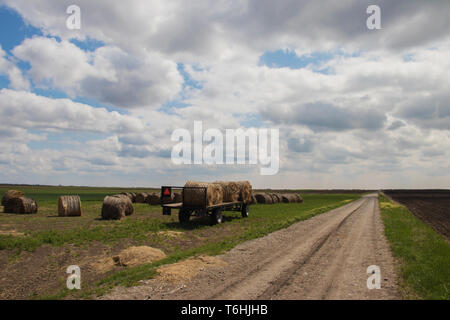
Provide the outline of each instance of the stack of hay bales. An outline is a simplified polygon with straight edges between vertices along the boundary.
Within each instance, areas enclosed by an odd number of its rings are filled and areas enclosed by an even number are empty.
[[[296,198],[296,202],[298,203],[302,203],[303,202],[303,198],[299,195],[301,194],[295,193],[294,194]]]
[[[17,197],[13,198],[9,198],[6,202],[4,206],[4,212],[7,213],[13,213],[28,214],[37,213],[38,209],[38,206],[36,202],[32,199],[24,197]]]
[[[295,194],[291,193],[285,193],[287,194],[282,194],[282,202],[285,203],[293,203],[297,202],[297,196],[296,198]]]
[[[252,187],[249,181],[239,181],[237,182],[236,182],[239,187],[239,200],[245,202],[243,203],[248,203],[251,201],[252,191]]]
[[[189,206],[210,206],[222,203],[223,201],[223,191],[222,186],[216,183],[212,183],[200,182],[190,180],[185,183],[184,194],[184,205]],[[206,205],[205,202],[205,196],[204,189],[200,188],[201,187],[206,188]]]
[[[8,201],[9,200],[15,198],[24,197],[24,193],[22,191],[14,190],[8,190],[4,195],[2,198],[1,203],[2,206],[5,206]]]
[[[67,196],[60,196],[58,200],[58,216],[62,217],[73,216],[81,216],[82,214],[81,201],[79,196],[75,195],[69,195]]]
[[[275,193],[271,193],[270,195],[272,198],[273,203],[276,204],[274,203],[278,203],[282,202],[282,196],[279,194]]]
[[[265,193],[257,193],[254,195],[258,204],[272,204],[273,202],[272,197]]]
[[[141,193],[136,194],[136,197],[135,202],[138,203],[146,203],[147,198],[149,195],[149,193],[143,192]]]
[[[284,193],[286,194],[282,194],[282,202],[285,203],[302,203],[303,201],[302,197],[297,193]]]
[[[223,193],[223,202],[231,202],[242,201],[245,203],[250,203],[252,200],[252,188],[251,184],[247,181],[217,181],[213,183],[220,185],[222,189]]]
[[[108,219],[119,220],[129,215],[133,214],[134,210],[131,200],[125,195],[115,195],[113,196],[106,196],[103,201],[101,216],[102,216],[102,219]]]
[[[145,200],[145,201],[147,204],[154,205],[160,205],[161,203],[161,199],[159,194],[153,193],[149,193]]]
[[[219,185],[222,189],[223,195],[223,202],[235,202],[239,200],[240,194],[240,187],[237,182],[227,181],[215,181],[214,183]]]
[[[133,203],[137,202],[136,201],[136,193],[127,192],[123,192],[120,194],[125,195],[128,197],[129,197],[130,201]]]
[[[287,203],[301,203],[304,201],[298,193],[286,193],[282,194],[278,193],[255,193],[254,196],[257,204],[266,204]]]
[[[32,199],[25,197],[23,191],[13,190],[8,190],[2,198],[1,204],[4,206],[4,213],[16,213],[27,214],[36,213],[38,210],[38,206],[36,202]]]

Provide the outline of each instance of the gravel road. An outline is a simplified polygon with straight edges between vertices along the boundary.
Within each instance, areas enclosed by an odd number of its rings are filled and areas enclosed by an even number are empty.
[[[371,194],[344,206],[301,222],[263,237],[240,244],[225,254],[216,257],[226,262],[226,266],[205,269],[192,279],[183,283],[165,283],[159,279],[146,280],[143,285],[130,288],[117,288],[102,299],[259,299],[399,299],[397,277],[394,268],[394,262],[385,236],[379,211],[377,194]],[[368,289],[367,282],[368,277],[367,268],[373,264],[380,268],[381,289]]]

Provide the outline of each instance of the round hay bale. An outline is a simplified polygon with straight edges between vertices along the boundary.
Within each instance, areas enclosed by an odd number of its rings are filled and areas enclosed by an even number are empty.
[[[270,196],[272,197],[273,203],[278,203],[282,202],[282,199],[280,194],[275,193],[271,193]]]
[[[125,203],[126,207],[125,210],[125,214],[126,216],[131,215],[134,213],[134,208],[130,199],[127,195],[119,194],[118,195],[114,195],[113,197],[117,197],[122,198]]]
[[[146,203],[152,205],[159,205],[161,204],[161,200],[160,195],[159,195],[155,193],[152,193],[148,195],[146,199]]]
[[[69,195],[67,196],[60,196],[58,200],[58,216],[62,217],[73,216],[81,216],[82,214],[81,201],[79,196],[77,195]]]
[[[18,197],[14,198],[11,198],[5,203],[4,208],[4,212],[7,213],[11,213],[28,214],[37,213],[38,209],[38,206],[36,202],[32,199],[24,197]]]
[[[254,194],[252,194],[251,199],[249,203],[250,204],[257,204],[257,202],[256,198]]]
[[[106,196],[103,201],[102,210],[101,215],[103,219],[107,220],[111,219],[115,220],[119,220],[123,218],[127,215],[133,214],[134,209],[131,202],[128,197],[121,195],[117,195],[115,196]]]
[[[184,192],[184,204],[188,206],[211,206],[217,204],[223,203],[223,191],[221,186],[215,183],[211,183],[199,182],[190,180],[186,182]],[[206,188],[206,205],[205,202],[205,195],[203,189],[197,188],[188,188],[191,187],[202,187]]]
[[[135,203],[136,201],[136,193],[133,192],[129,194],[131,194],[131,199],[132,203]]]
[[[285,203],[293,203],[297,202],[297,198],[296,198],[295,194],[291,193],[287,193],[282,195],[282,202]]]
[[[213,183],[220,185],[222,189],[223,193],[223,202],[235,202],[239,200],[240,192],[241,188],[240,187],[236,182],[228,181],[216,181]]]
[[[146,200],[149,194],[144,192],[140,193],[139,192],[136,196],[135,202],[138,203],[146,203]]]
[[[4,195],[2,198],[1,203],[2,206],[5,206],[8,200],[14,198],[24,197],[24,193],[22,191],[14,190],[8,190]]]
[[[255,199],[258,204],[266,204],[266,198],[265,194],[261,193],[258,193],[254,194]]]
[[[270,194],[265,193],[264,196],[266,200],[266,204],[271,204],[275,203],[273,202],[273,198],[274,197],[270,196]]]
[[[126,192],[122,192],[119,194],[127,196],[130,200],[132,203],[133,201],[133,197],[132,193]]]
[[[239,200],[244,202],[245,203],[249,203],[251,199],[252,191],[252,187],[249,181],[237,181],[236,184],[238,185],[239,189]]]
[[[301,194],[296,193],[294,194],[296,198],[296,202],[298,203],[302,203],[303,202],[303,198],[299,195]]]

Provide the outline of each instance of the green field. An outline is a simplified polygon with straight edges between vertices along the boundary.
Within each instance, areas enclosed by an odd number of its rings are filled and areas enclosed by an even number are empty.
[[[398,262],[398,270],[401,280],[401,293],[404,299],[435,299],[450,300],[450,244],[439,234],[434,231],[431,227],[424,223],[416,217],[404,206],[394,203],[384,196],[380,195],[379,202],[386,235],[391,244],[391,248],[394,256]]]
[[[134,204],[135,213],[121,221],[108,221],[100,220],[102,200],[105,195],[126,191],[153,191],[146,189],[90,188],[70,187],[28,187],[13,187],[23,191],[25,195],[36,200],[39,206],[39,213],[31,215],[0,214],[0,287],[0,298],[6,299],[19,298],[59,298],[70,297],[87,298],[100,294],[117,285],[136,285],[139,280],[151,278],[155,273],[155,268],[164,263],[171,263],[198,254],[219,254],[246,240],[256,238],[340,206],[359,198],[359,194],[304,194],[304,203],[298,204],[253,205],[250,209],[250,216],[246,219],[241,218],[239,213],[225,213],[225,223],[211,227],[208,220],[198,218],[186,225],[181,225],[178,221],[176,213],[169,217],[161,215],[161,206],[150,206],[146,204]],[[123,249],[133,245],[145,245],[161,249],[167,254],[168,258],[153,264],[133,268],[119,267],[104,273],[92,270],[89,266],[91,262],[106,257],[111,257]],[[57,217],[57,197],[64,194],[79,194],[82,200],[83,217]],[[65,268],[73,264],[79,265],[83,271],[83,287],[81,291],[71,292],[64,290],[66,277]],[[0,187],[0,196],[11,187]],[[177,237],[167,235],[168,231],[177,231]]]

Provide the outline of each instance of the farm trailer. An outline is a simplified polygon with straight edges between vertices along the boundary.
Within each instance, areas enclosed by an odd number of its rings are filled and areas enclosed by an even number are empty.
[[[161,186],[161,202],[163,215],[171,215],[172,209],[177,209],[180,223],[188,223],[191,215],[203,217],[209,217],[212,225],[219,224],[223,222],[223,211],[228,211],[241,212],[242,217],[245,218],[249,216],[249,204],[243,201],[225,202],[209,206],[207,204],[207,187],[187,187],[165,186]],[[196,189],[203,193],[204,200],[202,204],[196,205],[185,205],[185,189]],[[175,203],[171,202],[174,189],[182,191],[182,202]]]

